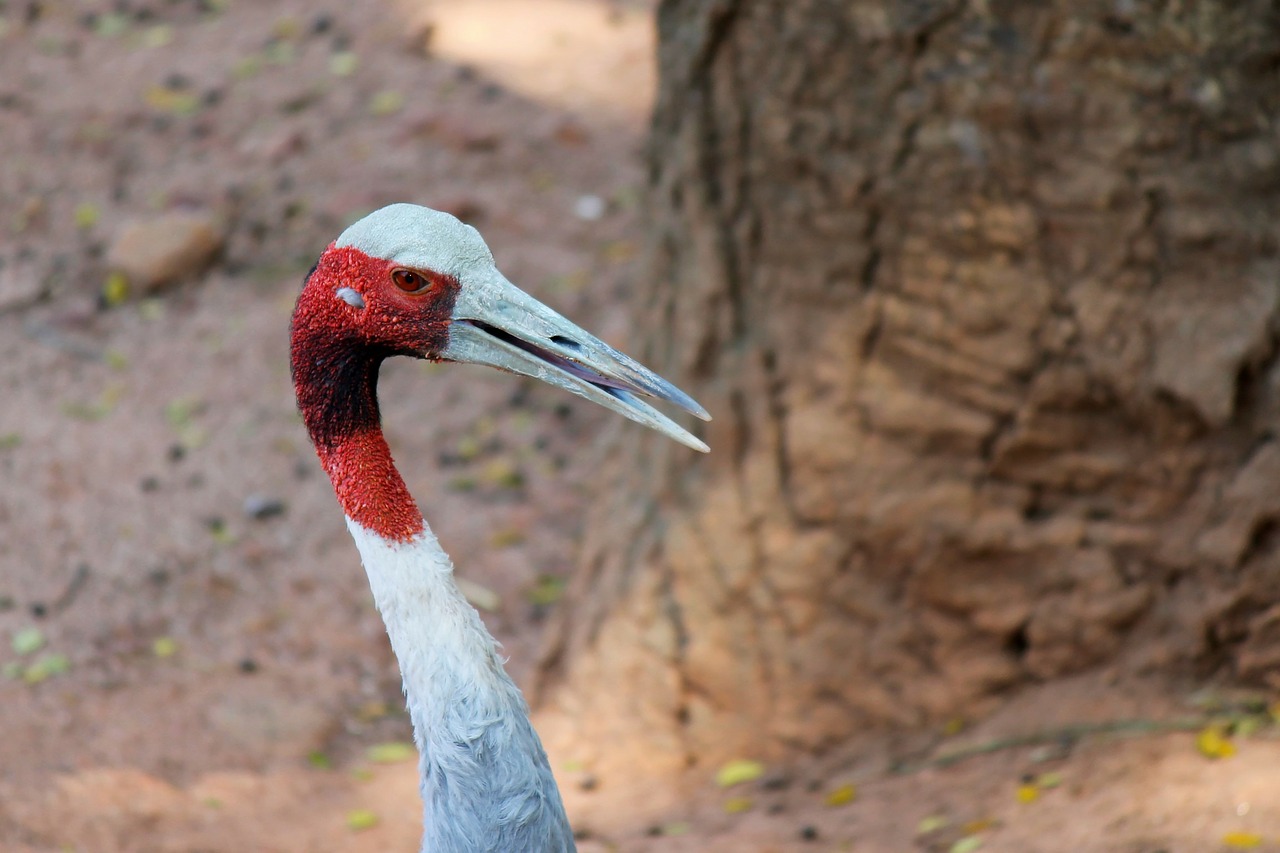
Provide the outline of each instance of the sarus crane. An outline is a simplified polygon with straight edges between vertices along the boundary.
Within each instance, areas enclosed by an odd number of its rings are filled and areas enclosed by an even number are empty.
[[[395,204],[377,210],[349,227],[324,251],[305,282],[291,321],[291,368],[300,413],[343,510],[398,662],[420,760],[420,788],[424,806],[423,852],[559,853],[575,850],[573,834],[543,748],[519,689],[505,672],[496,643],[453,580],[453,568],[398,474],[381,428],[377,388],[380,365],[390,356],[482,364],[535,378],[573,392],[703,453],[707,445],[639,398],[664,400],[698,417],[710,419],[703,407],[669,382],[519,290],[500,273],[480,233],[448,214],[412,204]]]

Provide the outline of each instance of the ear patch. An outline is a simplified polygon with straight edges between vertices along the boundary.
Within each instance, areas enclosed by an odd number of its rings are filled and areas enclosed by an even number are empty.
[[[359,292],[350,287],[341,287],[336,290],[335,296],[354,308],[361,309],[365,308],[365,301]]]

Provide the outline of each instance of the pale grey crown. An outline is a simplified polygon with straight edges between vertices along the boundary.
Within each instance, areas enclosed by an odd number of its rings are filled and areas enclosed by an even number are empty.
[[[353,247],[372,257],[379,258],[409,267],[431,270],[449,275],[460,276],[469,270],[494,267],[493,255],[478,231],[449,214],[418,205],[399,203],[384,207],[369,214],[346,229],[335,242],[337,248]]]

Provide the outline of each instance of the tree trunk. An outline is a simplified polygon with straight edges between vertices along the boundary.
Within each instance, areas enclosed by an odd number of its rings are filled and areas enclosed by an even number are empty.
[[[1047,3],[818,0],[665,0],[659,13],[661,83],[650,150],[650,275],[636,287],[637,325],[652,331],[645,357],[697,396],[715,416],[705,460],[661,439],[618,433],[591,524],[586,558],[547,651],[540,696],[567,721],[571,754],[600,767],[616,758],[637,772],[825,747],[872,723],[909,724],[969,712],[998,691],[1110,662],[1119,672],[1228,670],[1244,680],[1280,674],[1280,367],[1276,363],[1280,304],[1280,7],[1269,0],[1057,0]]]

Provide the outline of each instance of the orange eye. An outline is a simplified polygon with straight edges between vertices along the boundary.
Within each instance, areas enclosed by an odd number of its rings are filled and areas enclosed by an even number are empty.
[[[405,269],[397,269],[392,274],[393,281],[398,288],[407,293],[417,293],[423,291],[430,285],[430,281],[424,276],[416,272]]]

